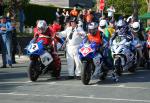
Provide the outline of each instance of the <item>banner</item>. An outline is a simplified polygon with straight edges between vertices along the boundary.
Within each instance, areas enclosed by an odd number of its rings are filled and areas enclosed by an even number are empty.
[[[100,0],[100,8],[99,8],[102,12],[104,10],[105,2],[105,0]]]

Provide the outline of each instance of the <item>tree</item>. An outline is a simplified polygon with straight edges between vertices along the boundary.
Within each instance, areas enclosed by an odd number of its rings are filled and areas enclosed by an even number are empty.
[[[150,12],[150,0],[145,0],[147,4],[147,8],[148,6],[147,11],[148,12]]]
[[[23,9],[24,7],[28,5],[30,0],[3,0],[4,5],[6,6],[5,9],[5,14],[9,12],[11,17],[14,17],[16,20],[17,13],[19,9]]]
[[[113,5],[115,8],[117,13],[122,14],[132,14],[133,12],[132,4],[133,0],[106,0],[107,2],[107,4],[108,6]],[[145,13],[147,8],[146,4],[146,0],[137,0],[138,6],[139,10],[138,8],[139,13],[140,14],[138,15],[143,14]]]
[[[150,12],[150,0],[145,0],[147,4],[147,8],[148,6],[147,11],[148,12]],[[147,23],[150,22],[150,18],[147,22]]]

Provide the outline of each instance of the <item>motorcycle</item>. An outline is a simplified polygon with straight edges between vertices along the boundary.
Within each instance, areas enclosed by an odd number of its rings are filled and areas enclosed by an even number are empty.
[[[135,49],[134,52],[129,49],[129,48],[131,44],[131,42],[128,42],[127,39],[123,38],[125,37],[118,36],[118,37],[115,38],[117,39],[114,39],[112,44],[111,47],[112,56],[114,60],[114,65],[115,73],[117,76],[121,76],[123,71],[127,71],[126,70],[133,73],[134,72],[136,71],[137,63],[137,53]]]
[[[84,85],[88,85],[91,79],[93,79],[98,76],[100,80],[104,80],[106,78],[107,74],[107,70],[103,68],[104,63],[103,60],[102,56],[101,54],[96,52],[97,51],[96,48],[96,43],[92,42],[91,44],[88,40],[84,39],[80,45],[79,50],[79,56],[81,60],[83,68],[82,67],[81,76],[81,80]],[[98,61],[96,63],[99,65],[100,69],[95,69],[94,61]]]
[[[146,34],[148,34],[147,43],[147,47],[148,55],[148,59],[147,68],[150,69],[150,29],[149,32]]]
[[[56,69],[54,64],[54,60],[52,55],[51,52],[52,54],[51,48],[52,47],[43,45],[43,40],[37,41],[39,42],[33,42],[36,40],[31,40],[31,41],[27,47],[26,46],[27,53],[28,57],[29,55],[30,61],[28,72],[28,76],[31,81],[36,81],[38,79],[39,75],[44,74],[50,72],[51,72],[52,77],[56,77],[57,78],[60,74],[61,68],[61,64],[59,56],[58,58],[57,58],[59,62],[56,64],[58,64],[58,68]],[[54,45],[54,40],[53,43]]]

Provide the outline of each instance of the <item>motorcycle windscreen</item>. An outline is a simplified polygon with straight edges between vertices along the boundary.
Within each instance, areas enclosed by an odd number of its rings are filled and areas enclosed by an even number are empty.
[[[51,55],[51,54],[46,51],[41,55],[40,54],[41,61],[45,66],[49,65],[53,60],[52,56]]]

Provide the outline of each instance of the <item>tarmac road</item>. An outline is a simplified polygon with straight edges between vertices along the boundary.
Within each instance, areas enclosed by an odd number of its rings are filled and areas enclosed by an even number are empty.
[[[124,73],[124,74],[121,78],[120,76],[120,81],[117,83],[113,82],[109,76],[105,81],[93,80],[90,83],[90,85],[84,86],[80,80],[68,80],[65,78],[67,75],[67,71],[65,61],[62,64],[62,69],[61,73],[62,77],[60,80],[57,80],[51,79],[50,75],[46,75],[40,76],[40,77],[37,82],[32,82],[28,79],[27,75],[27,71],[29,63],[28,58],[26,58],[26,60],[23,56],[21,59],[17,59],[18,64],[13,65],[14,68],[10,68],[0,69],[0,103],[150,103],[150,71],[145,68],[139,68],[136,73],[132,74],[128,73]]]

